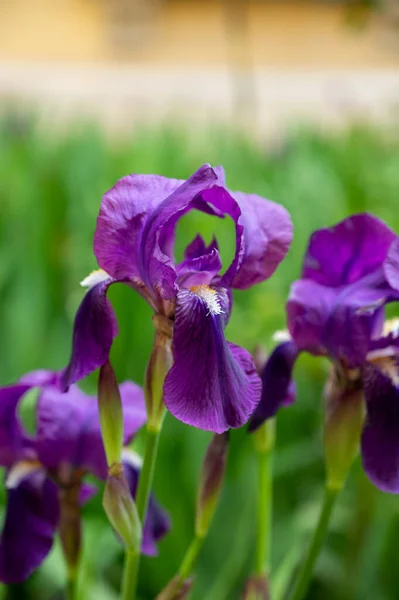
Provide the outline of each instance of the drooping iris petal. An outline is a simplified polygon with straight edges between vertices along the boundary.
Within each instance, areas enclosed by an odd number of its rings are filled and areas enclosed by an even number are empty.
[[[48,479],[33,476],[25,480],[16,488],[9,490],[5,520],[0,541],[0,581],[6,584],[18,583],[27,579],[30,575],[42,562],[50,552],[59,518],[59,509],[56,486]]]
[[[290,333],[300,350],[305,350],[315,355],[329,355],[337,359],[343,359],[351,367],[360,366],[368,353],[372,339],[380,336],[384,304],[394,298],[395,294],[384,281],[382,270],[380,269],[351,285],[334,288],[328,287],[308,279],[298,280],[292,285],[287,305],[288,326]]]
[[[389,249],[396,236],[394,232],[383,222],[371,214],[364,213],[351,216],[333,227],[316,231],[311,237],[308,249],[305,257],[302,277],[330,287],[336,287],[351,284],[381,267]]]
[[[390,248],[388,252],[387,258],[384,264],[384,272],[387,279],[389,283],[395,290],[399,290],[399,236],[393,243]]]
[[[75,318],[72,346],[72,352],[69,364],[60,374],[60,387],[64,392],[70,385],[83,378],[106,362],[108,358],[112,343],[118,332],[117,321],[111,305],[106,296],[107,291],[110,285],[115,282],[111,277],[90,288],[83,299],[80,305]]]
[[[94,241],[94,252],[100,266],[115,279],[142,279],[141,269],[139,261],[143,230],[148,218],[157,206],[172,194],[184,182],[156,175],[130,175],[121,179],[104,195],[97,223]]]
[[[164,397],[166,406],[175,417],[184,422],[202,429],[221,433],[232,427],[240,427],[247,421],[254,410],[260,398],[260,380],[256,374],[253,362],[246,350],[227,344],[224,335],[224,329],[228,307],[228,297],[224,290],[216,291],[206,286],[200,286],[196,291],[182,290],[178,293],[173,338],[173,347],[174,363],[165,380],[164,389]]]
[[[142,553],[149,556],[154,556],[158,554],[156,542],[160,540],[167,534],[171,527],[169,517],[167,513],[159,504],[155,498],[154,494],[150,494],[147,515],[145,525],[143,530]],[[124,464],[125,475],[133,498],[137,497],[136,496],[140,470],[139,466],[132,461],[127,459],[127,455],[125,455]]]
[[[244,248],[244,255],[237,272],[234,276],[232,283],[233,288],[245,289],[270,277],[288,252],[293,237],[293,228],[290,216],[286,209],[280,205],[254,194],[246,194],[234,191],[230,193],[238,204],[241,211],[240,222],[243,226]]]
[[[104,480],[107,474],[107,466],[101,433],[97,399],[84,393],[75,386],[71,386],[67,393],[60,393],[56,387],[46,387],[42,392],[38,400],[37,419],[37,441],[36,445],[40,461],[49,469],[57,469],[63,462],[76,468],[86,470]],[[129,443],[133,437],[146,421],[146,414],[144,396],[142,389],[132,382],[123,382],[120,387],[124,422],[124,443]]]
[[[19,383],[1,388],[0,389],[0,465],[9,467],[16,461],[20,459],[27,437],[21,424],[17,414],[18,403],[22,398],[31,388],[31,385]]]
[[[255,411],[250,420],[248,429],[250,432],[254,431],[265,421],[275,415],[280,407],[286,405],[290,404],[295,400],[296,394],[295,385],[292,379],[292,373],[295,362],[298,355],[298,350],[296,344],[292,341],[286,341],[276,347],[268,359],[261,373],[262,387],[261,399]]]
[[[367,415],[361,441],[361,450],[364,469],[371,481],[381,490],[393,493],[399,493],[399,387],[398,366],[388,361],[392,360],[388,358],[386,363],[388,370],[384,372],[375,366],[368,364],[363,368],[363,378]]]

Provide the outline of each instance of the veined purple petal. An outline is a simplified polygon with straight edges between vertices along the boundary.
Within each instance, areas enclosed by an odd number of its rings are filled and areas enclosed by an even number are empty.
[[[184,422],[202,429],[221,433],[232,427],[240,427],[248,420],[260,399],[260,381],[251,357],[244,349],[227,343],[224,336],[224,329],[228,308],[228,296],[224,289],[214,290],[206,286],[202,286],[195,291],[182,290],[178,293],[173,338],[174,365],[166,377],[164,387],[164,397],[166,406],[175,417]]]
[[[232,195],[239,205],[241,212],[240,222],[244,227],[243,231],[244,239],[244,255],[237,272],[234,276],[232,284],[234,288],[245,289],[269,278],[286,255],[291,244],[293,233],[293,226],[288,212],[283,206],[254,194],[247,194],[233,191]]]
[[[298,354],[298,349],[294,341],[287,341],[278,345],[273,351],[266,363],[261,373],[262,387],[261,399],[255,411],[250,420],[248,430],[251,432],[255,431],[262,423],[276,414],[279,408],[285,405],[291,404],[296,399],[296,391],[294,382],[292,379],[292,373]]]
[[[366,364],[363,370],[364,391],[366,400],[367,417],[362,435],[361,448],[364,469],[370,479],[377,487],[383,491],[394,493],[399,493],[399,385],[393,381],[388,372],[384,372],[370,364]],[[397,379],[398,366],[394,365],[394,378]]]
[[[31,385],[20,383],[0,388],[0,465],[9,467],[16,461],[22,457],[23,450],[28,438],[18,417],[17,410],[19,402],[25,394],[31,389]]]
[[[144,282],[148,289],[155,289],[160,296],[167,299],[174,297],[176,276],[174,265],[173,249],[174,245],[176,223],[187,211],[194,207],[194,199],[197,203],[201,202],[198,198],[200,194],[219,180],[215,171],[208,165],[204,165],[193,174],[188,180],[184,182],[159,204],[148,219],[144,228],[142,236],[140,270]]]
[[[396,236],[394,232],[382,221],[370,214],[365,213],[354,215],[342,221],[333,227],[316,231],[311,237],[308,249],[305,257],[302,277],[330,287],[337,287],[353,283],[381,267],[387,255],[389,249]]]
[[[142,553],[148,556],[154,556],[158,554],[158,551],[156,543],[160,540],[167,534],[171,527],[168,513],[159,505],[153,493],[150,497],[145,525],[143,530]],[[125,475],[133,498],[136,497],[140,468],[131,461],[124,460],[124,467]]]
[[[69,364],[60,374],[60,386],[64,392],[70,385],[83,378],[104,364],[108,358],[113,341],[118,332],[117,321],[111,305],[106,296],[107,291],[110,285],[116,281],[111,277],[95,285],[88,290],[77,312],[75,319],[72,346],[72,352]]]
[[[0,581],[6,584],[18,583],[27,579],[34,570],[39,567],[51,549],[59,518],[59,509],[56,486],[48,479],[33,476],[25,480],[16,488],[9,490],[5,520],[0,541]]]
[[[37,416],[37,441],[36,445],[40,462],[50,469],[57,469],[63,462],[73,467],[86,470],[104,480],[107,474],[107,466],[101,433],[97,399],[93,396],[88,396],[75,386],[71,386],[67,393],[62,393],[55,387],[48,387],[44,389],[39,398]],[[124,444],[129,443],[133,437],[146,421],[146,413],[143,389],[131,382],[123,382],[120,387],[124,422]]]
[[[115,279],[142,279],[139,258],[143,241],[142,239],[143,231],[149,217],[157,206],[167,198],[178,188],[182,185],[183,181],[168,178],[156,175],[136,175],[132,174],[119,180],[112,189],[107,192],[103,198],[97,224],[94,241],[94,251],[100,266]]]
[[[391,246],[388,252],[387,258],[384,265],[384,270],[387,280],[391,286],[394,290],[399,290],[399,238],[398,236]]]

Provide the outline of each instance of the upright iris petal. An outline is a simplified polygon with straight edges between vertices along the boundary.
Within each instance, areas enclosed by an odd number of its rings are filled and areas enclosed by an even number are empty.
[[[133,175],[123,178],[104,196],[97,222],[94,248],[100,267],[104,270],[102,281],[96,279],[83,301],[75,320],[72,355],[68,366],[60,376],[63,389],[106,363],[117,328],[114,315],[106,299],[106,292],[110,284],[119,281],[131,286],[142,295],[157,313],[167,318],[174,327],[173,348],[175,364],[165,382],[165,403],[171,412],[186,423],[217,432],[242,425],[249,417],[258,402],[260,385],[251,360],[247,355],[242,365],[244,351],[239,351],[227,343],[224,337],[224,328],[230,314],[232,288],[247,288],[270,277],[287,252],[292,238],[292,224],[286,209],[258,196],[229,191],[226,187],[223,169],[204,165],[186,181],[171,180],[153,175]],[[231,217],[235,226],[236,248],[232,263],[223,268],[216,239],[208,247],[199,235],[189,246],[180,265],[175,263],[174,250],[176,226],[179,219],[190,210],[198,210],[218,218]],[[202,374],[204,390],[193,377],[194,364]]]
[[[312,235],[306,255],[301,279],[293,284],[287,306],[289,331],[300,349],[316,354],[328,355],[338,360],[343,360],[351,367],[360,366],[366,357],[371,339],[380,335],[378,329],[382,324],[383,308],[386,303],[399,298],[398,294],[389,283],[384,273],[383,266],[391,246],[396,238],[395,234],[380,220],[370,214],[359,214],[346,219],[334,227],[317,231]]]

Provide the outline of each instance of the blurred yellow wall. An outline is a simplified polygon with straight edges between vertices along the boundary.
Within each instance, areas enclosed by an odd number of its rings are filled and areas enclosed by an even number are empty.
[[[382,68],[399,66],[399,46],[394,43],[395,36],[382,18],[353,12],[349,15],[355,19],[355,25],[348,25],[348,12],[340,6],[318,2],[241,2],[237,0],[177,1],[147,0],[14,0],[0,3],[0,60],[37,61],[96,62],[120,61],[137,64],[177,65],[216,66],[228,64],[232,58],[260,66],[334,68]]]

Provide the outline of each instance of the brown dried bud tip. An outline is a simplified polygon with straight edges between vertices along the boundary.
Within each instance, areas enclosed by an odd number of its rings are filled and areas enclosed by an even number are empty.
[[[270,600],[270,595],[268,582],[266,576],[256,576],[254,575],[248,580],[244,590],[243,596],[243,600]]]
[[[59,529],[62,548],[66,563],[70,572],[74,572],[78,568],[81,546],[81,524],[80,499],[80,488],[81,490],[80,480],[75,483],[67,487],[60,487],[59,492],[60,518]]]
[[[327,486],[331,489],[340,489],[344,483],[354,459],[358,453],[365,412],[362,386],[360,377],[352,378],[344,378],[333,368],[326,383],[324,391],[325,406],[324,435],[325,454],[327,477]]]
[[[172,579],[164,589],[160,593],[156,598],[156,600],[187,600],[188,598],[194,583],[194,575],[188,578],[182,582],[181,581],[178,575]]]
[[[197,501],[196,524],[196,534],[200,537],[205,536],[208,530],[218,502],[223,483],[227,460],[228,446],[228,432],[221,434],[214,434],[205,456],[201,473]]]

